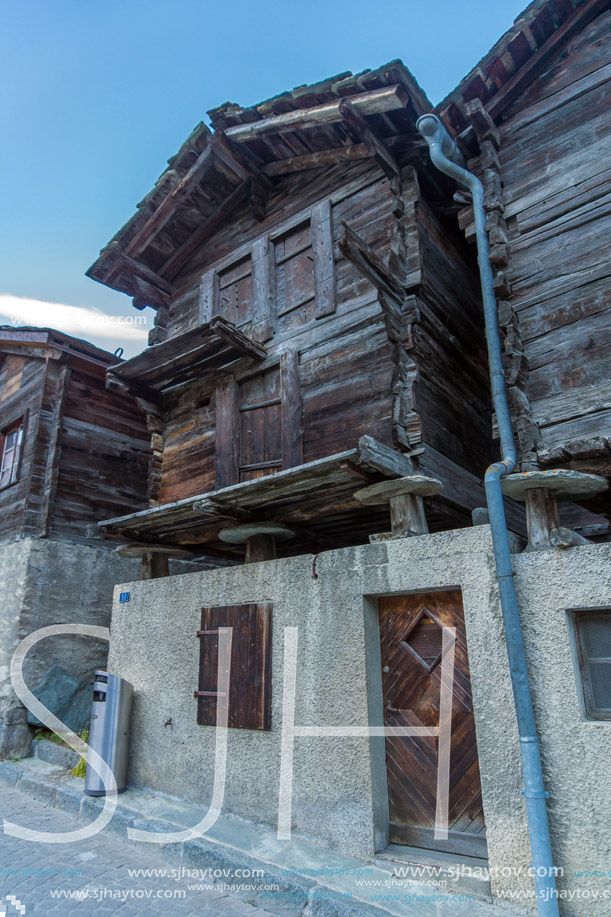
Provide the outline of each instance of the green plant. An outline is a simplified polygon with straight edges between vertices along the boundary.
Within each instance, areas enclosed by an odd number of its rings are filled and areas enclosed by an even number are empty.
[[[84,778],[86,774],[86,756],[79,758],[79,761],[72,771],[72,776]],[[89,734],[89,729],[84,729],[79,733],[79,737],[86,743],[88,742]]]

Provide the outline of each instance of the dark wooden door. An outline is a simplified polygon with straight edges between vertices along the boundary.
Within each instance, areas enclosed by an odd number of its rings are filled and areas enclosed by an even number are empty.
[[[278,365],[238,381],[231,375],[218,380],[216,393],[216,489],[266,476],[302,464],[301,398],[298,354],[294,349],[281,354]]]
[[[439,727],[440,718],[442,626],[456,628],[452,696],[447,839],[434,838],[437,800],[438,736],[418,736],[386,737],[386,750],[391,842],[483,857],[487,854],[479,769],[461,594],[459,590],[432,593],[388,597],[379,599],[381,651],[385,726]]]

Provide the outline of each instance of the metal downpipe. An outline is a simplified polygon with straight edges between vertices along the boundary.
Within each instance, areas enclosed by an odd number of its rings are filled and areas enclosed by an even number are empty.
[[[549,826],[541,760],[522,631],[514,582],[510,547],[501,487],[501,477],[516,469],[517,453],[513,435],[502,361],[502,353],[492,267],[490,262],[488,237],[485,229],[484,192],[480,180],[467,170],[464,157],[437,116],[426,113],[417,120],[417,128],[428,143],[432,162],[438,169],[452,178],[472,195],[490,372],[492,397],[500,435],[502,461],[491,464],[485,472],[485,486],[510,671],[519,732],[522,769],[538,911],[539,917],[558,917],[559,912]]]

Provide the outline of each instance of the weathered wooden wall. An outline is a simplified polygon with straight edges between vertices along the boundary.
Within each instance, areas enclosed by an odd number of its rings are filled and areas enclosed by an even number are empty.
[[[397,214],[397,189],[369,162],[288,176],[280,182],[267,204],[265,221],[258,222],[246,206],[200,250],[177,278],[163,334],[167,339],[196,326],[201,320],[201,277],[213,267],[221,268],[221,286],[232,280],[223,269],[266,232],[274,232],[298,213],[308,213],[319,200],[330,199],[335,269],[335,312],[321,316],[306,303],[299,311],[282,314],[282,294],[277,290],[278,314],[272,318],[276,332],[265,343],[269,357],[258,368],[246,363],[233,368],[237,378],[278,365],[279,354],[290,348],[297,352],[302,405],[302,455],[304,463],[352,448],[365,433],[391,446],[399,440],[403,448],[428,444],[480,477],[491,457],[490,411],[481,315],[473,257],[449,219],[441,225],[432,205],[422,196],[413,167],[403,169],[400,195],[403,214]],[[165,503],[213,490],[215,485],[216,378],[205,377],[166,397],[162,411],[164,418],[161,487],[153,502]],[[391,341],[376,290],[354,265],[340,254],[339,247],[345,220],[383,260],[402,248],[400,260],[407,289],[416,296],[419,319],[413,324],[413,338],[400,347]],[[251,282],[246,259],[237,272],[246,286]],[[240,330],[251,334],[253,324],[245,323]],[[304,268],[303,285],[307,297],[307,272]]]
[[[60,359],[7,355],[0,368],[0,430],[24,415],[25,428],[19,478],[16,483],[0,491],[0,537],[47,536],[83,541],[99,540],[104,537],[97,529],[97,522],[112,515],[146,506],[147,483],[150,446],[143,413],[131,398],[105,391],[105,374],[107,363],[71,354]]]
[[[56,536],[87,538],[101,536],[92,523],[119,513],[137,510],[146,506],[147,482],[150,450],[144,415],[133,399],[105,390],[105,366],[75,357],[71,362],[63,415],[56,493],[49,532]]]
[[[20,532],[24,524],[30,484],[31,469],[35,463],[34,454],[38,433],[39,417],[45,371],[45,361],[10,354],[5,356],[0,353],[0,429],[4,430],[20,418],[25,417],[23,446],[22,450],[19,480],[14,484],[0,490],[0,538],[12,537]]]
[[[606,454],[599,438],[611,435],[611,168],[611,132],[609,128],[609,81],[611,74],[611,13],[606,10],[574,37],[502,116],[500,156],[505,212],[511,240],[511,258],[508,270],[511,287],[510,302],[519,319],[519,329],[528,364],[526,390],[532,413],[540,431],[539,458],[545,463],[565,464],[568,459]]]

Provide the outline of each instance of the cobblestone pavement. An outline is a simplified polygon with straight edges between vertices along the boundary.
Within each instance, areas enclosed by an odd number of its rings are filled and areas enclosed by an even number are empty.
[[[247,892],[243,893],[246,900],[213,887],[204,889],[202,881],[192,877],[185,878],[129,876],[130,869],[178,871],[177,863],[165,860],[162,852],[133,845],[114,834],[103,832],[83,842],[67,844],[40,844],[5,835],[0,825],[0,917],[43,915],[49,916],[74,914],[78,917],[101,917],[118,914],[122,917],[147,917],[157,915],[212,917],[264,917],[269,912],[248,903]],[[11,788],[0,786],[0,816],[21,826],[44,831],[62,832],[83,826],[68,814],[44,805],[31,797]]]

